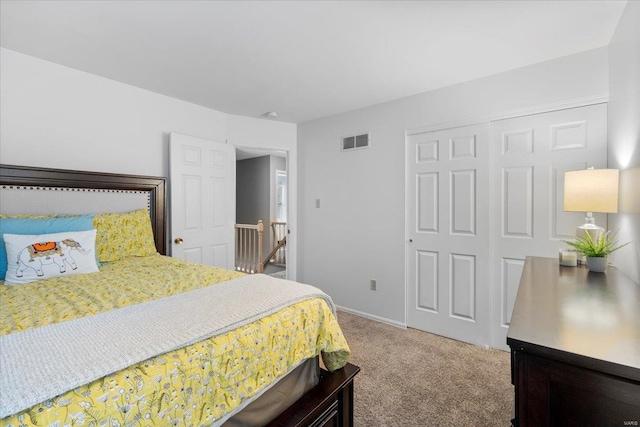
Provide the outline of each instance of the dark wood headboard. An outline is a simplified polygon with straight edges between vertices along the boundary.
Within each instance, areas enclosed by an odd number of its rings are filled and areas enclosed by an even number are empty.
[[[166,221],[167,217],[166,188],[166,177],[158,177],[118,174],[57,169],[7,165],[0,165],[0,186],[30,186],[53,187],[86,189],[125,190],[143,191],[149,193],[149,207],[152,226],[154,233],[156,247],[159,253],[166,255],[167,250],[166,241],[167,226]]]

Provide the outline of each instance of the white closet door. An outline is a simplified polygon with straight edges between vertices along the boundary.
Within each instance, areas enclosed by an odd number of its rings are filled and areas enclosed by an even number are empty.
[[[588,106],[491,122],[491,130],[493,174],[492,221],[493,236],[492,265],[493,272],[492,307],[492,347],[507,349],[506,336],[524,262],[525,256],[557,257],[559,248],[567,246],[561,241],[571,238],[577,226],[583,223],[584,213],[563,212],[564,172],[572,170],[579,170],[587,167],[606,168],[607,160],[606,104]],[[595,214],[596,223],[606,228],[606,214]]]
[[[489,227],[489,124],[483,124],[416,134],[407,136],[407,236],[411,241],[407,249],[408,280],[407,323],[411,327],[479,345],[490,345]]]

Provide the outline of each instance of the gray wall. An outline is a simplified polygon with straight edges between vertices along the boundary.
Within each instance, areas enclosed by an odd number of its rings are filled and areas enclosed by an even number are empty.
[[[263,256],[267,255],[267,249],[271,247],[270,233],[268,231],[268,226],[270,219],[270,204],[271,199],[270,192],[270,156],[263,156],[236,162],[236,222],[244,224],[255,224],[261,219],[266,228],[263,237]]]
[[[263,244],[263,258],[267,256],[273,247],[272,234],[269,221],[275,217],[275,169],[286,170],[286,158],[270,155],[243,160],[236,162],[236,223],[255,224],[261,219],[264,225]]]
[[[405,130],[421,126],[472,118],[605,94],[608,90],[608,49],[605,47],[382,104],[300,124],[298,128],[298,201],[299,223],[298,280],[318,286],[330,295],[338,305],[394,323],[405,324]],[[341,153],[340,137],[371,131],[371,148]],[[369,291],[370,278],[378,279],[378,292]],[[315,199],[321,199],[320,209],[315,207]]]
[[[623,243],[630,241],[634,242],[613,254],[611,261],[633,280],[640,283],[640,2],[629,1],[619,22],[609,47],[610,100],[609,105],[608,142],[609,146],[608,159],[609,167],[621,169],[619,214],[609,214],[609,229],[619,230],[619,241]]]

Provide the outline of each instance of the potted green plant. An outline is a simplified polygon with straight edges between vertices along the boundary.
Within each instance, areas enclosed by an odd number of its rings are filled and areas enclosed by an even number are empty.
[[[608,255],[631,242],[616,246],[617,244],[615,237],[616,232],[612,234],[610,230],[605,233],[601,233],[595,240],[589,232],[579,235],[575,235],[573,241],[564,241],[569,245],[585,256],[589,270],[595,272],[605,272],[607,267]]]

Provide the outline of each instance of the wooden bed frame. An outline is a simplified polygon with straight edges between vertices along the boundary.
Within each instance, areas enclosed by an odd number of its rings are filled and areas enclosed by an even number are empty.
[[[166,178],[69,170],[6,165],[0,165],[0,186],[8,187],[19,186],[49,187],[85,189],[126,190],[144,191],[149,193],[150,202],[149,206],[156,247],[159,253],[167,255],[167,223]],[[353,427],[353,398],[354,394],[353,379],[360,369],[356,365],[347,364],[345,367],[332,373],[322,370],[319,384],[309,391],[268,425],[272,427],[279,426],[295,427],[312,426],[328,426]]]

